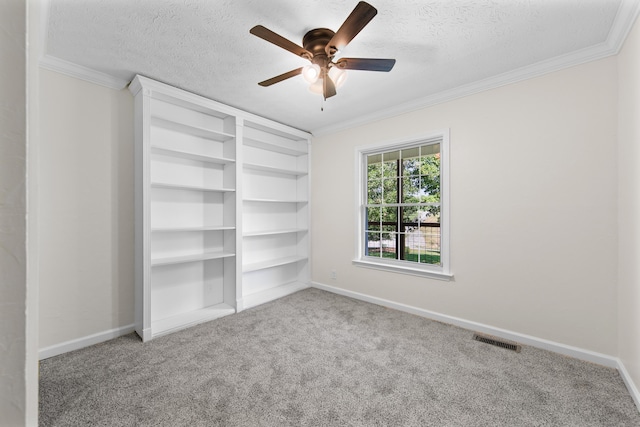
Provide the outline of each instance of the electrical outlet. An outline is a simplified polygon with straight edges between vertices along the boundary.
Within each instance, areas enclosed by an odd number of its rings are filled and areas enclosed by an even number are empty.
[[[330,276],[331,280],[337,280],[337,274],[336,270],[332,270],[330,273]]]

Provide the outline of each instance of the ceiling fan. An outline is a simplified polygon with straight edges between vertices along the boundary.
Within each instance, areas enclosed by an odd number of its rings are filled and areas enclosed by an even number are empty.
[[[324,28],[312,29],[305,34],[302,41],[302,47],[268,29],[261,25],[251,28],[250,33],[308,60],[311,64],[295,69],[259,83],[260,86],[266,87],[300,74],[311,83],[310,90],[322,94],[325,100],[337,94],[335,89],[341,85],[346,77],[345,70],[360,70],[389,72],[395,64],[395,59],[359,58],[341,58],[334,61],[335,54],[347,45],[373,18],[378,12],[373,6],[361,0],[344,22],[337,32]]]

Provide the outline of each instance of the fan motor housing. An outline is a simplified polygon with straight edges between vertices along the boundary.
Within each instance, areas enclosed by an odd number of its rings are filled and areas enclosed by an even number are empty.
[[[326,28],[317,28],[309,31],[304,35],[303,40],[303,48],[312,53],[314,57],[323,55],[326,56],[325,46],[330,42],[333,37],[335,33],[331,30]]]

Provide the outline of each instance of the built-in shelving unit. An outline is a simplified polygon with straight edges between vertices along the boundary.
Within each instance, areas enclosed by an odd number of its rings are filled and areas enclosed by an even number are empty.
[[[279,130],[245,120],[243,131],[242,148],[243,168],[242,183],[243,191],[242,222],[243,226],[242,283],[241,305],[245,308],[276,298],[307,286],[310,274],[309,257],[309,164],[310,144],[307,136]]]
[[[310,278],[309,265],[309,172],[310,138],[308,134],[138,75],[129,87],[135,98],[136,128],[136,331],[144,341],[182,328],[228,315],[291,293],[308,286]]]
[[[191,325],[234,313],[236,302],[236,252],[237,206],[236,117],[233,110],[143,77],[136,77],[130,87],[135,96],[136,127],[136,331],[144,341]]]

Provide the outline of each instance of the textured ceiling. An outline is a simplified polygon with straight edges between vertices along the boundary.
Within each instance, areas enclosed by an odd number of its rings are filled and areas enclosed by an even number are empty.
[[[623,0],[369,0],[379,13],[344,50],[340,56],[396,58],[396,65],[390,73],[351,71],[344,86],[322,106],[321,96],[309,92],[301,75],[267,88],[257,86],[258,82],[306,64],[305,60],[250,34],[250,27],[261,24],[300,45],[307,30],[320,27],[337,30],[358,1],[330,0],[146,0],[50,0],[45,54],[128,81],[140,74],[301,129],[311,131],[335,128],[363,117],[371,117],[400,105],[406,105],[469,84],[606,43]]]

